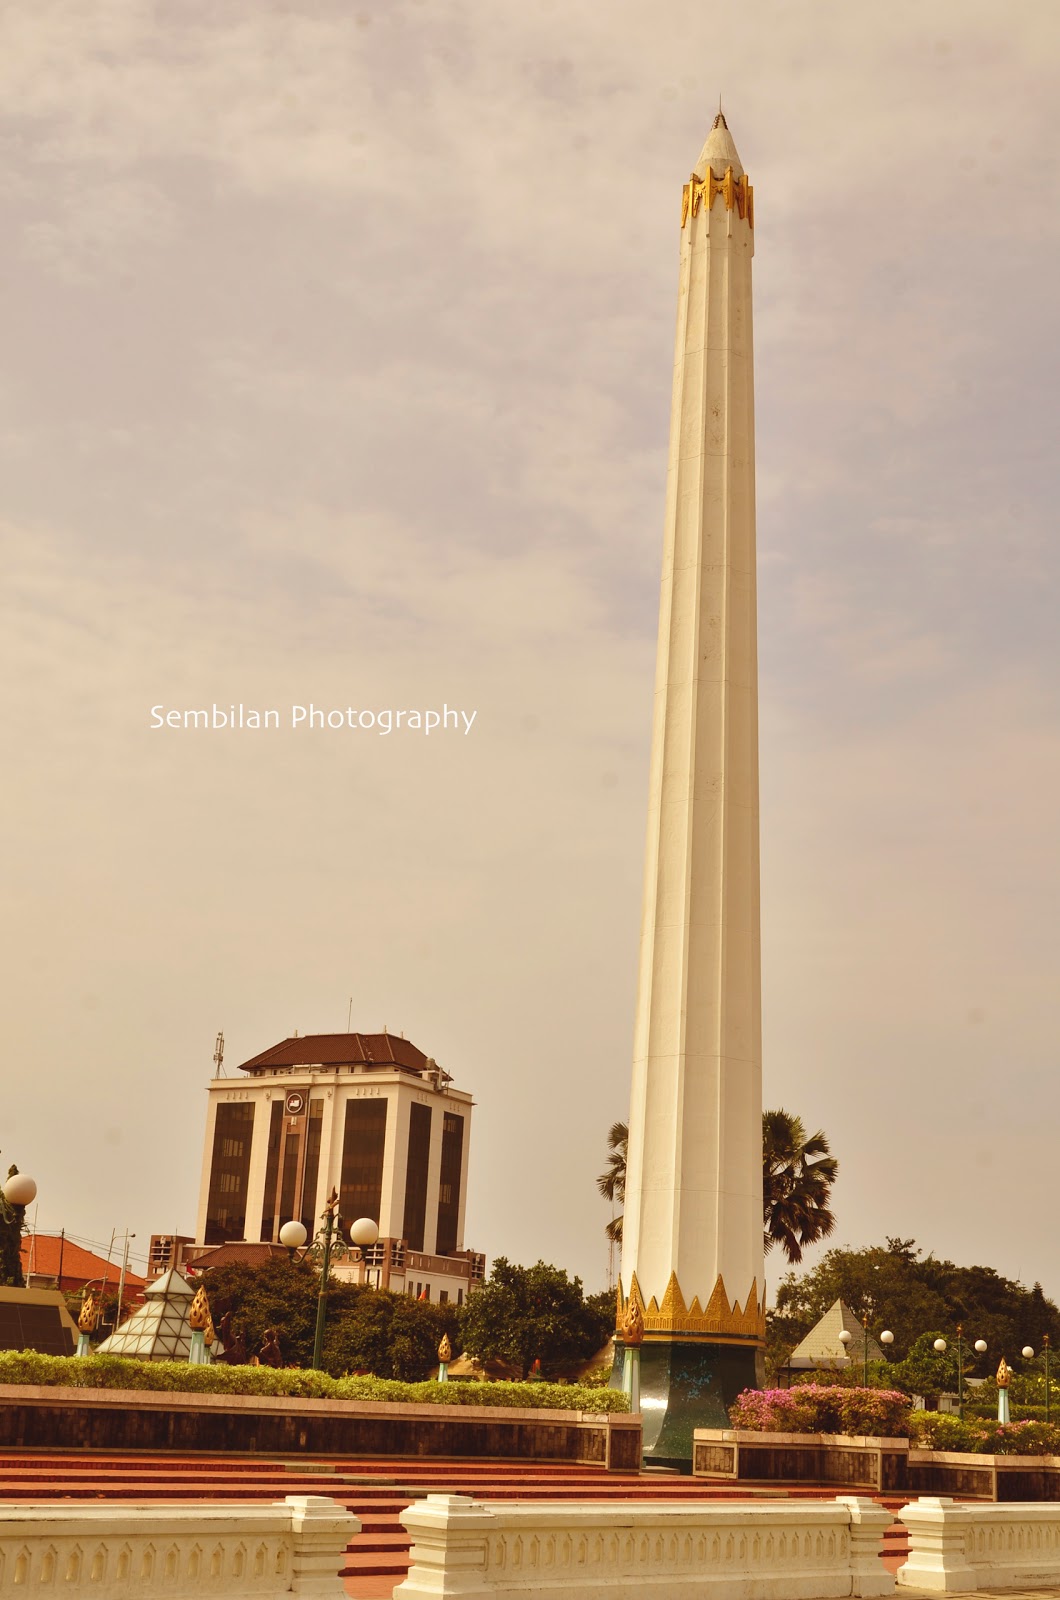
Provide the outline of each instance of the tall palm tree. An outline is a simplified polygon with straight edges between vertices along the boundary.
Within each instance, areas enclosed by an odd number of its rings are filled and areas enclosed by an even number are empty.
[[[608,1132],[608,1169],[597,1178],[597,1186],[601,1195],[610,1202],[624,1203],[628,1131],[628,1125],[622,1122],[614,1122]],[[608,1238],[614,1242],[622,1242],[622,1215],[618,1214],[609,1221],[605,1230]]]
[[[766,1252],[779,1243],[790,1264],[801,1262],[803,1248],[831,1234],[836,1220],[829,1207],[831,1189],[839,1170],[826,1137],[820,1130],[808,1138],[802,1120],[781,1109],[763,1113],[763,1203],[764,1247]],[[596,1179],[599,1193],[610,1201],[624,1202],[628,1125],[616,1121],[608,1132],[608,1169]],[[606,1226],[607,1237],[615,1241],[622,1241],[622,1215],[617,1215]]]
[[[779,1243],[791,1265],[801,1261],[804,1248],[831,1234],[836,1220],[829,1206],[831,1190],[838,1173],[838,1162],[830,1156],[829,1142],[820,1130],[808,1137],[802,1119],[781,1109],[763,1114],[763,1179],[764,1247],[766,1252]]]

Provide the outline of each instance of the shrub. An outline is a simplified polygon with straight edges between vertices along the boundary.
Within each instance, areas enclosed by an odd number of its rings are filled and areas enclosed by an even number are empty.
[[[981,1424],[983,1443],[981,1447],[987,1453],[1011,1455],[1060,1455],[1060,1426],[1042,1421],[1029,1420],[1003,1424],[997,1422]]]
[[[951,1414],[920,1410],[910,1413],[910,1440],[917,1447],[929,1450],[974,1452],[982,1450],[984,1434],[981,1424]]]
[[[729,1410],[733,1427],[764,1432],[817,1433],[906,1437],[909,1430],[909,1402],[905,1395],[890,1390],[856,1389],[844,1386],[801,1384],[790,1389],[744,1391]]]
[[[30,1351],[0,1353],[0,1383],[67,1387],[347,1399],[453,1405],[578,1410],[600,1413],[629,1411],[628,1398],[618,1390],[546,1383],[454,1382],[408,1382],[364,1376],[333,1377],[311,1369],[277,1369],[250,1366],[194,1365],[184,1362],[145,1362],[122,1356],[56,1357]]]

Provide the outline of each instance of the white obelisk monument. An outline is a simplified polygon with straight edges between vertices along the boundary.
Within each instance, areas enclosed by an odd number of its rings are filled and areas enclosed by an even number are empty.
[[[753,195],[725,120],[719,112],[683,197],[679,287],[644,894],[622,1249],[619,1336],[632,1299],[644,1317],[641,1376],[646,1455],[657,1460],[687,1461],[693,1426],[727,1424],[725,1406],[740,1389],[753,1385],[764,1335],[756,583],[752,318]]]

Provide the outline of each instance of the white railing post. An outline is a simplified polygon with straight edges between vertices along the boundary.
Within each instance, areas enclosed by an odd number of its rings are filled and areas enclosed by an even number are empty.
[[[899,1519],[910,1531],[910,1555],[898,1573],[898,1585],[942,1593],[975,1592],[978,1587],[976,1571],[969,1562],[968,1539],[971,1528],[971,1507],[956,1504],[951,1497],[922,1497],[906,1506],[898,1513]]]
[[[402,1514],[401,1521],[412,1537],[409,1576],[393,1590],[394,1600],[403,1595],[468,1595],[482,1591],[485,1581],[487,1532],[496,1520],[492,1512],[468,1496],[436,1493],[411,1506]]]
[[[869,1497],[855,1496],[835,1496],[837,1503],[849,1509],[850,1565],[852,1577],[851,1595],[861,1600],[871,1597],[893,1594],[895,1585],[894,1578],[884,1567],[879,1554],[882,1537],[894,1520],[892,1514]]]
[[[322,1496],[287,1496],[282,1504],[290,1508],[293,1549],[291,1592],[301,1595],[345,1596],[345,1588],[339,1570],[344,1566],[346,1546],[361,1527],[359,1520],[332,1499]]]

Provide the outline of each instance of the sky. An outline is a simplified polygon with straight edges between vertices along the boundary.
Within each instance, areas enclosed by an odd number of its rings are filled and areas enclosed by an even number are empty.
[[[100,1241],[193,1229],[215,1033],[232,1067],[295,1031],[402,1031],[475,1096],[466,1244],[493,1257],[552,1261],[604,1287],[608,1209],[595,1193],[609,1127],[628,1107],[682,189],[719,101],[754,187],[765,1099],[825,1131],[840,1162],[833,1243],[860,1246],[898,1236],[1060,1294],[1060,1251],[1050,1203],[1060,1083],[1060,716],[1055,500],[1058,21],[1048,6],[937,0],[881,4],[593,0],[392,0],[386,7],[319,1],[0,0],[0,517],[2,597],[5,1063],[0,1149],[39,1182],[37,1226]],[[149,710],[218,705],[474,711],[471,731],[157,729]]]

